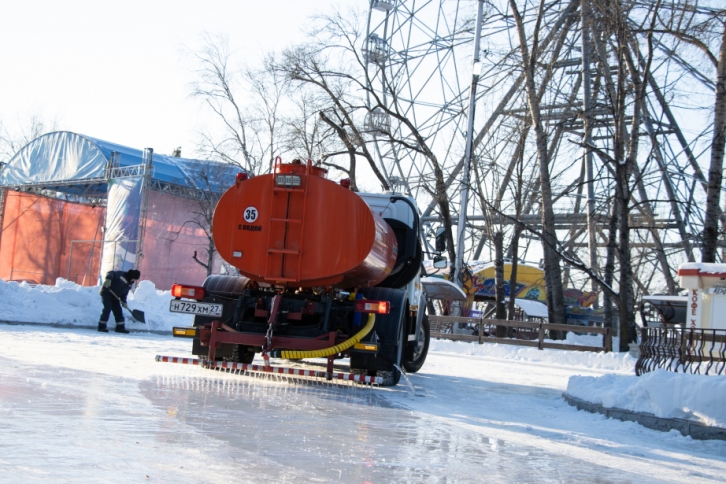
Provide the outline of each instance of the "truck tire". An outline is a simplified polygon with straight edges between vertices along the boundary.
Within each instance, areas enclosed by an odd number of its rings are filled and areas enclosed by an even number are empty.
[[[391,309],[388,315],[376,315],[376,322],[373,330],[378,338],[379,348],[377,355],[355,353],[351,353],[350,366],[352,372],[358,374],[366,374],[370,376],[379,376],[383,378],[382,386],[393,386],[399,382],[401,375],[401,367],[406,340],[406,320],[408,312],[408,301],[406,292],[398,289],[373,287],[360,290],[364,297],[371,300],[383,300],[391,302]]]
[[[409,349],[406,353],[407,358],[404,359],[403,368],[407,371],[405,372],[413,373],[417,372],[423,365],[427,356],[430,340],[430,324],[427,315],[424,315],[421,323],[421,327],[416,336],[416,339],[414,347]]]
[[[249,364],[253,361],[255,354],[253,347],[242,345],[233,345],[232,356],[230,357],[223,358],[224,361],[228,361],[232,362]]]

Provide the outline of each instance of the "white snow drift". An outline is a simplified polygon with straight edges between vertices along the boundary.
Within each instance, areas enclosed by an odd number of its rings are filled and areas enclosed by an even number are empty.
[[[590,402],[600,404],[607,408],[616,408],[639,412],[646,412],[662,418],[677,418],[694,420],[713,426],[726,427],[726,376],[710,375],[695,375],[675,373],[662,370],[657,370],[639,377],[611,374],[598,377],[586,376],[574,376],[570,378],[567,389],[569,395]]]
[[[0,280],[0,320],[14,322],[57,324],[64,324],[78,326],[93,326],[97,324],[102,310],[102,305],[98,287],[83,287],[59,277],[55,286],[32,286],[26,283],[7,282]],[[141,281],[135,291],[128,295],[129,308],[145,311],[147,324],[135,322],[126,314],[126,326],[135,329],[144,329],[162,331],[171,331],[172,326],[192,325],[192,316],[172,313],[169,312],[169,303],[172,298],[169,291],[158,291],[151,281]],[[113,325],[113,315],[110,323]]]

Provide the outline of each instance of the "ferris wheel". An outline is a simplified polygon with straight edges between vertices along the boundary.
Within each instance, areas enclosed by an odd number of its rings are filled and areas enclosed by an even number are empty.
[[[421,153],[418,134],[435,157],[445,176],[455,178],[456,166],[464,156],[466,139],[467,120],[476,2],[462,2],[446,0],[412,1],[388,1],[370,1],[367,25],[367,34],[363,51],[369,82],[368,104],[371,109],[366,119],[365,128],[372,140],[378,161],[391,185],[422,202],[432,198],[429,187],[434,185],[434,168],[431,158]],[[409,119],[416,128],[417,133],[379,107],[375,108],[379,103]],[[448,192],[452,200],[459,189],[454,179]]]
[[[613,181],[606,162],[583,153],[582,140],[586,134],[601,153],[611,152],[614,121],[605,104],[586,108],[595,121],[591,132],[586,132],[582,118],[585,86],[603,103],[608,99],[609,60],[615,55],[601,38],[585,39],[580,15],[573,15],[573,2],[547,11],[544,22],[548,25],[538,43],[540,60],[548,69],[539,81],[540,114],[548,140],[551,199],[546,202],[541,197],[539,167],[530,126],[517,34],[505,1],[486,3],[489,10],[482,22],[476,22],[478,1],[442,0],[369,0],[366,35],[362,50],[367,76],[368,113],[365,124],[368,142],[386,179],[398,190],[414,197],[423,212],[422,222],[429,225],[440,219],[433,191],[436,165],[441,169],[453,219],[459,217],[459,227],[468,226],[466,234],[459,230],[457,256],[477,261],[485,248],[491,253],[493,230],[513,234],[514,220],[535,229],[541,225],[541,208],[550,203],[555,213],[555,226],[560,244],[597,268],[597,260],[605,260],[607,221],[613,211]],[[708,125],[697,124],[679,105],[670,106],[663,87],[682,93],[713,91],[708,79],[666,45],[662,44],[649,79],[641,135],[643,145],[634,192],[634,261],[643,292],[652,282],[675,292],[674,268],[681,262],[695,260],[695,247],[702,225],[706,181],[697,156],[708,151]],[[483,68],[475,101],[477,106],[476,126],[469,127],[470,86],[477,67],[472,65],[477,26],[482,29]],[[472,181],[467,184],[464,165],[468,134],[472,136]],[[538,235],[527,234],[520,258],[526,260],[530,244],[533,248],[532,260],[537,260]],[[464,191],[477,189],[476,200],[467,201]],[[588,278],[580,274],[571,287],[584,284]],[[528,12],[530,26],[536,12]]]

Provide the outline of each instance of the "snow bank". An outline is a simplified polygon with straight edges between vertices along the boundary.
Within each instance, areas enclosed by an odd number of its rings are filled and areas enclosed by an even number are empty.
[[[662,370],[657,370],[639,377],[610,374],[598,377],[574,376],[570,377],[566,393],[578,399],[602,405],[607,408],[616,408],[653,414],[662,418],[676,418],[696,420],[708,425],[726,428],[726,376],[710,376],[675,373]]]
[[[603,353],[585,352],[548,349],[540,350],[536,348],[511,345],[491,344],[487,343],[483,344],[431,339],[429,350],[435,352],[509,359],[530,362],[600,369],[613,371],[633,373],[636,360],[627,353]],[[573,335],[564,342],[569,344],[592,345],[601,345],[601,337],[593,337]],[[617,347],[617,342],[614,337],[612,346]],[[599,342],[588,339],[590,338],[599,338]]]
[[[4,321],[18,322],[63,324],[83,326],[95,326],[103,309],[99,293],[99,287],[83,287],[59,277],[54,286],[31,286],[25,282],[21,283],[0,281],[0,319]],[[126,325],[131,328],[164,331],[171,331],[173,326],[192,325],[192,316],[176,314],[168,312],[169,302],[172,298],[169,291],[158,291],[151,281],[141,281],[136,290],[127,297],[130,309],[138,309],[145,312],[147,324],[133,322],[126,314]],[[113,326],[113,314],[110,319]]]

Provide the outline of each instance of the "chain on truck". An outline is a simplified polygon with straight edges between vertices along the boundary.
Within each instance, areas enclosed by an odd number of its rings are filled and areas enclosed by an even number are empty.
[[[175,284],[172,288],[171,312],[195,314],[193,327],[174,327],[173,335],[192,338],[192,352],[198,359],[160,357],[156,360],[198,364],[209,367],[316,377],[386,385],[397,385],[403,368],[408,372],[417,372],[425,361],[429,344],[429,327],[425,312],[425,296],[420,280],[423,257],[418,212],[412,199],[396,194],[364,194],[351,191],[348,179],[337,183],[324,178],[327,171],[308,162],[284,163],[278,157],[271,174],[251,177],[239,172],[235,184],[223,194],[215,210],[212,225],[214,242],[220,257],[239,270],[239,276],[211,275],[200,285]],[[292,360],[323,357],[327,362],[325,372],[270,365],[270,357]],[[349,357],[350,373],[334,373],[334,360]],[[262,359],[261,366],[252,363],[258,353]]]

